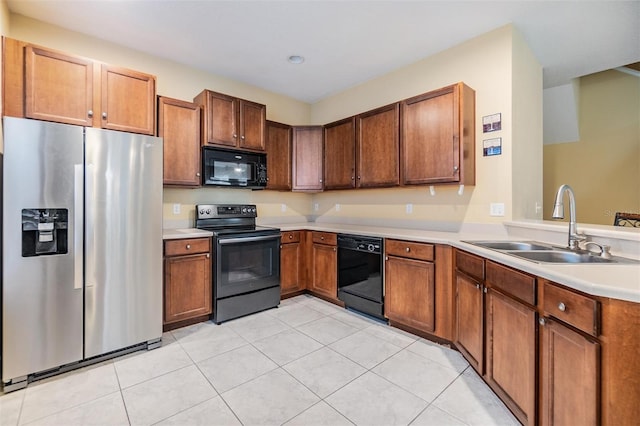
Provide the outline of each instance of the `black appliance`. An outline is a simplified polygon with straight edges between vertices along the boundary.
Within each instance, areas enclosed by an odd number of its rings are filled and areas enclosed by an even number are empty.
[[[266,187],[267,181],[267,171],[266,154],[235,151],[230,151],[209,147],[202,147],[202,167],[203,185],[209,185],[227,187],[236,187],[254,189],[262,189]]]
[[[380,319],[385,320],[383,306],[383,262],[382,258],[383,246],[383,238],[377,238],[343,234],[339,234],[337,238],[338,256],[338,298],[345,303],[346,307],[362,312]]]
[[[213,232],[213,317],[214,322],[218,324],[225,321],[278,306],[280,301],[280,229],[256,226],[257,209],[255,205],[208,204],[196,206],[196,228]]]

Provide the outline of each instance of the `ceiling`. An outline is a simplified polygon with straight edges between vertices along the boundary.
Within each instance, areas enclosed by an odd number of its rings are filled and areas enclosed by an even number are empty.
[[[640,1],[339,1],[290,0],[286,1],[147,0],[7,0],[9,9],[16,13],[125,46],[311,103],[417,61],[511,22],[520,31],[543,67],[545,88],[566,84],[573,78],[640,61]],[[304,55],[305,63],[294,65],[286,60],[291,55]]]

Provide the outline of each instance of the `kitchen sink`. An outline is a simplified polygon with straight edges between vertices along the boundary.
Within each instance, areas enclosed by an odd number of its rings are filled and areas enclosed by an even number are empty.
[[[464,241],[470,244],[489,249],[537,263],[570,264],[594,263],[605,264],[631,264],[640,263],[640,261],[617,256],[612,256],[608,258],[602,257],[598,254],[587,250],[571,250],[565,247],[560,247],[533,241]]]

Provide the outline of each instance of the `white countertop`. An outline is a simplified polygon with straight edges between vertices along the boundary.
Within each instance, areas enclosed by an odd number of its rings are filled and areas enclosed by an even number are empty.
[[[163,240],[173,239],[192,238],[197,238],[210,237],[214,234],[212,232],[198,229],[194,228],[185,228],[183,229],[163,229]]]
[[[463,241],[486,240],[527,240],[522,238],[507,238],[485,233],[473,233],[467,232],[461,233],[364,226],[360,225],[348,225],[329,223],[303,223],[269,224],[269,226],[277,227],[284,231],[293,230],[312,230],[330,232],[355,234],[380,237],[401,239],[450,245],[512,267],[596,296],[607,297],[640,303],[640,264],[540,264],[515,257],[507,254],[466,243]]]

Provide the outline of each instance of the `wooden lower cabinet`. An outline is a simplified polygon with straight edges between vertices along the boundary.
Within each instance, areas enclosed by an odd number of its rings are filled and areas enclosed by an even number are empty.
[[[535,425],[536,419],[535,405],[536,373],[536,313],[534,309],[507,296],[489,287],[485,295],[485,378],[489,384],[510,408],[519,420],[526,425]]]
[[[211,279],[212,263],[210,251],[210,238],[170,240],[165,241],[164,278],[164,325],[170,324],[208,315],[212,313],[212,283]]]
[[[312,231],[311,252],[311,265],[309,287],[310,291],[335,301],[337,301],[337,234]]]
[[[598,342],[581,334],[558,322],[548,318],[542,318],[540,329],[540,388],[539,392],[540,420],[540,425],[599,425],[599,384],[600,346]],[[633,368],[629,366],[624,368]]]
[[[456,346],[462,353],[473,368],[482,376],[484,372],[484,354],[483,337],[484,333],[483,318],[483,288],[482,284],[458,272],[456,276],[456,338],[455,342]]]
[[[301,240],[301,231],[288,231],[281,233],[280,260],[281,297],[298,294],[305,289],[303,274],[303,243]]]

